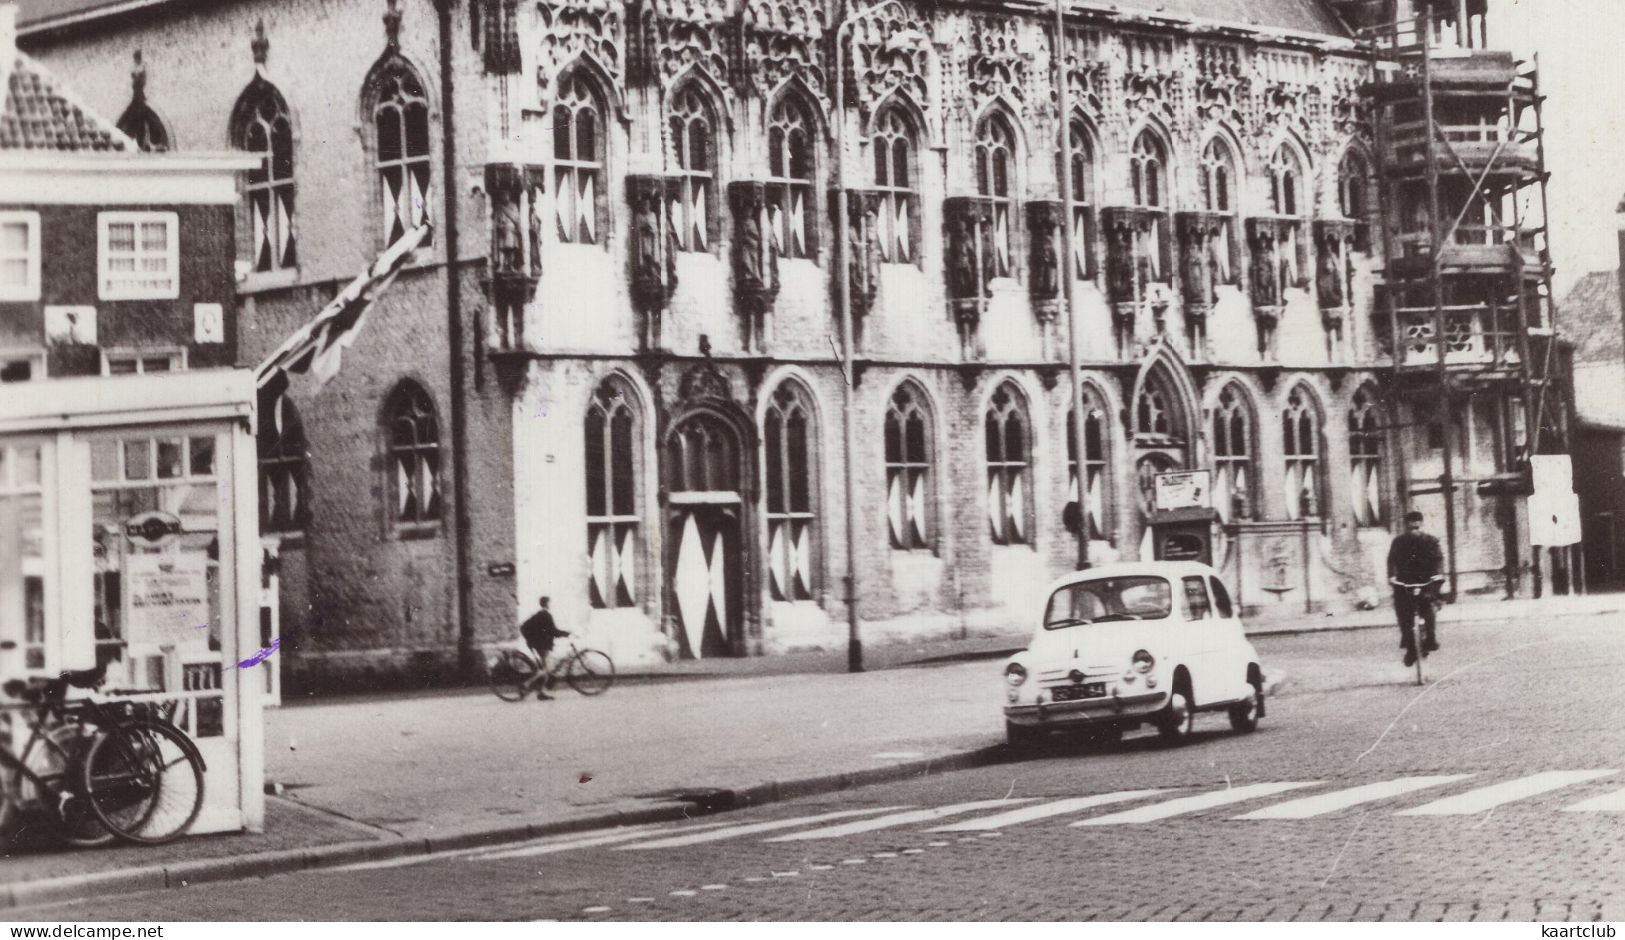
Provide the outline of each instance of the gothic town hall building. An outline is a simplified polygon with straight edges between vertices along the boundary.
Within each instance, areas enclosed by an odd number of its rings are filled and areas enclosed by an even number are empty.
[[[1211,471],[1212,558],[1245,608],[1318,613],[1378,599],[1394,521],[1414,506],[1443,537],[1448,496],[1459,592],[1524,592],[1532,554],[1522,505],[1480,485],[1424,486],[1446,464],[1461,478],[1505,479],[1526,433],[1525,387],[1452,382],[1452,425],[1440,426],[1430,395],[1402,395],[1405,363],[1438,361],[1432,325],[1396,314],[1390,262],[1420,238],[1403,182],[1384,172],[1381,78],[1366,28],[1395,17],[1394,0],[1070,0],[1059,43],[1052,6],[1021,0],[238,0],[217,3],[24,0],[21,44],[150,149],[245,150],[265,158],[240,184],[237,319],[242,363],[257,363],[403,232],[430,218],[434,237],[380,300],[331,383],[300,381],[261,409],[262,529],[275,550],[285,674],[296,687],[333,687],[470,668],[547,594],[560,623],[625,666],[677,658],[759,655],[845,645],[849,519],[865,642],[1024,630],[1045,584],[1087,557],[1092,564],[1152,557],[1151,480],[1166,470]],[[1450,362],[1507,353],[1498,319],[1473,313],[1449,320]],[[1437,8],[1433,40],[1482,48],[1482,0],[1415,0]],[[1072,434],[1066,278],[1083,364],[1083,440]],[[1514,136],[1518,119],[1504,89],[1485,132]],[[840,280],[850,295],[854,361],[844,364]],[[844,447],[844,384],[852,384],[853,449]],[[1069,109],[1058,114],[1055,57],[1061,56]]]

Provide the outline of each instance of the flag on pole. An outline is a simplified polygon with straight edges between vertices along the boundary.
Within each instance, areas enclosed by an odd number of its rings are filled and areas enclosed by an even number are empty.
[[[291,336],[256,368],[257,385],[263,394],[280,392],[286,385],[288,374],[309,372],[323,385],[339,370],[343,350],[353,344],[363,327],[366,315],[375,300],[391,283],[417,247],[425,241],[433,226],[426,220],[390,246],[358,277],[348,285],[308,323]]]

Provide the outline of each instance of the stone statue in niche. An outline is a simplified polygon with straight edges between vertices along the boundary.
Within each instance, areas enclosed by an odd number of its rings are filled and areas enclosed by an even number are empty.
[[[659,216],[659,196],[645,193],[640,199],[634,224],[634,275],[641,281],[658,282],[661,276],[659,241],[661,228]]]
[[[500,274],[524,274],[524,253],[520,199],[520,190],[509,189],[493,193],[492,252],[496,272]]]
[[[1334,239],[1322,243],[1317,270],[1317,288],[1322,309],[1339,309],[1346,306],[1344,278],[1342,272],[1340,243]]]
[[[1190,303],[1209,305],[1214,302],[1213,282],[1209,280],[1211,268],[1209,264],[1211,236],[1199,229],[1193,229],[1189,232],[1183,255],[1184,294]]]
[[[1270,232],[1259,232],[1254,242],[1254,279],[1253,292],[1255,305],[1261,307],[1278,307],[1281,303],[1281,266],[1278,262],[1274,233]]]
[[[758,212],[746,212],[741,220],[739,235],[740,266],[739,271],[743,285],[754,288],[765,285],[763,261],[763,239]]]
[[[544,204],[542,186],[538,184],[529,187],[529,260],[530,268],[529,272],[532,277],[538,277],[542,274],[541,252],[544,218],[542,208]]]
[[[870,200],[854,199],[849,207],[848,275],[850,296],[855,317],[861,317],[868,312],[877,294],[879,275],[878,248],[874,234],[876,230],[876,207]]]
[[[1053,227],[1046,231],[1038,230],[1034,228],[1035,245],[1032,275],[1033,279],[1032,292],[1036,297],[1047,299],[1057,296],[1059,289],[1058,267],[1059,263],[1058,254],[1056,250]]]
[[[1109,227],[1107,232],[1108,244],[1108,286],[1111,299],[1116,302],[1128,302],[1135,299],[1134,279],[1134,240],[1132,227],[1126,224],[1117,224]]]
[[[964,218],[956,218],[951,223],[947,256],[951,296],[962,299],[977,297],[979,290],[976,255],[970,221]]]

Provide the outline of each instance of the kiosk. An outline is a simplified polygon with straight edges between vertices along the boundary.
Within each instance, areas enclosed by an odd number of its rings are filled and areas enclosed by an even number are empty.
[[[1153,560],[1194,561],[1211,566],[1213,562],[1213,524],[1220,516],[1210,505],[1210,471],[1200,470],[1157,474],[1154,480],[1154,504],[1150,520]]]
[[[254,377],[248,370],[224,369],[107,377],[68,378],[6,386],[0,392],[0,642],[0,680],[108,665],[102,696],[161,702],[198,745],[206,763],[205,802],[193,834],[264,828],[262,701],[265,695],[260,638],[261,549],[257,529],[257,456],[253,431]]]

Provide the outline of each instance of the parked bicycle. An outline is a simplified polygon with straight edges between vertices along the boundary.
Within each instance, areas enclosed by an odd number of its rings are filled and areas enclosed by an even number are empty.
[[[609,688],[614,678],[614,665],[609,656],[599,650],[578,648],[572,640],[567,652],[553,658],[550,666],[540,662],[532,652],[516,645],[503,648],[490,665],[489,680],[493,692],[504,701],[518,702],[533,690],[544,690],[553,686],[560,677],[581,695],[590,696],[601,694]]]
[[[83,846],[101,845],[116,839],[151,846],[171,842],[188,832],[203,805],[205,764],[194,742],[149,704],[124,701],[66,700],[68,688],[97,689],[106,677],[105,666],[92,670],[63,672],[57,679],[13,679],[2,686],[5,694],[26,704],[4,706],[22,716],[29,733],[22,747],[0,746],[0,833],[8,833],[27,816],[42,816],[67,843]]]

